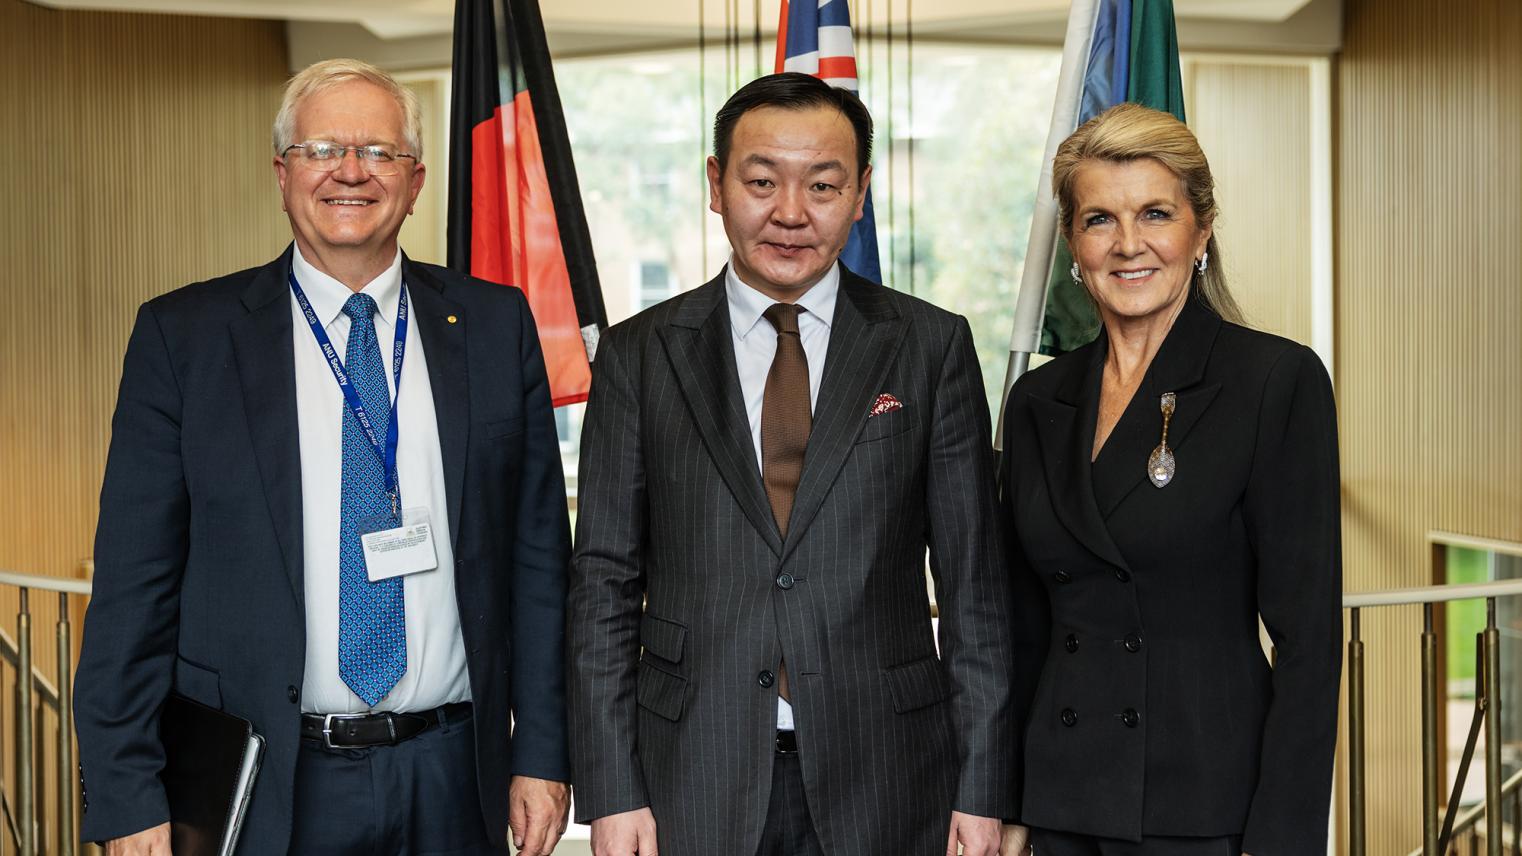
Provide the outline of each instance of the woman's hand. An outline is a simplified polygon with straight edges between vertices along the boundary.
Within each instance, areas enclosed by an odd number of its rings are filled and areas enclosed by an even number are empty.
[[[1003,825],[1002,839],[999,856],[1031,856],[1029,827],[1020,825],[1007,825]]]

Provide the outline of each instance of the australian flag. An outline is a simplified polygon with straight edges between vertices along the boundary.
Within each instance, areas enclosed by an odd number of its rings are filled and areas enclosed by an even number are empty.
[[[775,72],[802,72],[819,78],[830,84],[860,94],[847,0],[800,0],[796,3],[782,0],[778,36]],[[882,282],[872,201],[869,189],[866,200],[864,217],[855,223],[840,259],[852,272],[878,283]]]

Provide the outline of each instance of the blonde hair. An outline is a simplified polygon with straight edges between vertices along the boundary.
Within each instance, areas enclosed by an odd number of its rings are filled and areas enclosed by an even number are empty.
[[[1207,159],[1190,129],[1170,114],[1132,103],[1121,103],[1084,123],[1058,147],[1053,164],[1053,188],[1058,201],[1060,231],[1071,247],[1076,202],[1074,198],[1077,172],[1084,163],[1092,161],[1123,163],[1147,158],[1157,161],[1180,179],[1199,228],[1212,227],[1218,215],[1213,179]],[[1193,276],[1192,289],[1193,295],[1223,319],[1238,324],[1244,323],[1242,312],[1227,287],[1217,238],[1213,230],[1205,248],[1210,260],[1206,272]]]
[[[334,59],[313,63],[288,80],[281,104],[274,121],[272,135],[275,154],[279,157],[295,141],[295,112],[306,97],[351,80],[362,80],[380,87],[393,96],[402,110],[404,145],[420,161],[422,157],[422,130],[421,107],[417,96],[388,73],[373,65],[355,59]]]

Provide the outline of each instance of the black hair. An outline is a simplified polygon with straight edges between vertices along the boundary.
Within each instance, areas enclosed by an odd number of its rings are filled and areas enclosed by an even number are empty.
[[[856,94],[846,89],[834,87],[815,77],[797,72],[784,72],[757,78],[736,91],[717,112],[714,124],[714,153],[721,175],[725,170],[735,126],[745,113],[761,107],[774,107],[797,110],[819,107],[832,107],[840,111],[852,125],[855,133],[859,178],[870,164],[872,137],[872,120],[868,109]]]

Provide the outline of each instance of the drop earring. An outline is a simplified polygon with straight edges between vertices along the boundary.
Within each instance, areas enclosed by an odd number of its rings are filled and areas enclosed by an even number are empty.
[[[1195,266],[1198,273],[1202,275],[1208,270],[1208,251],[1206,251],[1196,263]]]
[[[1076,285],[1082,286],[1083,282],[1078,264],[1075,260],[1070,269],[1070,274],[1073,281]]]

